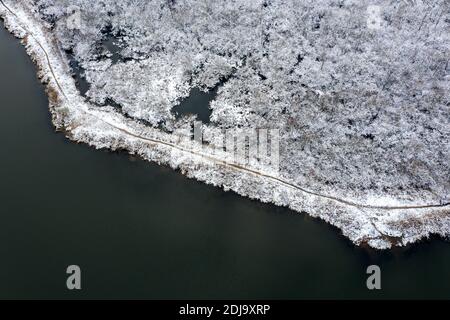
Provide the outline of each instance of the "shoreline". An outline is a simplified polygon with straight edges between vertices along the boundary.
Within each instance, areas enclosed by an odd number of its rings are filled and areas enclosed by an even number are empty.
[[[187,149],[193,145],[179,140],[179,136],[164,133],[157,129],[150,128],[134,122],[118,114],[110,107],[100,107],[92,108],[80,95],[70,74],[70,69],[61,50],[43,27],[21,4],[15,4],[12,11],[8,11],[3,1],[0,1],[0,16],[4,19],[5,27],[25,45],[26,51],[38,68],[38,76],[45,86],[49,101],[53,124],[72,141],[85,143],[98,149],[125,150],[129,153],[138,155],[147,161],[168,165],[173,169],[179,169],[185,176],[228,190],[232,190],[242,196],[287,207],[298,212],[304,212],[313,217],[319,218],[339,228],[345,236],[358,245],[366,244],[374,248],[383,249],[415,242],[432,234],[436,234],[446,238],[450,233],[450,204],[412,205],[381,206],[373,204],[366,204],[324,196],[291,184],[280,179],[276,180],[268,174],[259,173],[227,163],[226,159],[201,153],[202,145],[193,150]],[[33,32],[28,31],[31,25]]]

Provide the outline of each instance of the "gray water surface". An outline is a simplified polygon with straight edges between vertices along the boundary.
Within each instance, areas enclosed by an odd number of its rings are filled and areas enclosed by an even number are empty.
[[[209,105],[212,100],[214,100],[217,94],[219,86],[218,86],[205,93],[198,88],[195,88],[191,90],[188,98],[184,99],[176,106],[172,110],[175,114],[176,118],[179,119],[184,116],[191,115],[195,115],[197,120],[201,121],[204,124],[209,124],[212,111]]]
[[[61,133],[55,133],[51,123],[44,89],[36,78],[36,70],[19,42],[0,27],[0,199],[0,298],[300,298],[450,298],[450,244],[436,238],[404,249],[381,252],[355,247],[334,228],[325,223],[285,209],[253,201],[189,179],[168,168],[132,158],[125,154],[101,151],[68,141]],[[366,267],[372,264],[380,265],[382,272],[382,291],[366,290]],[[82,272],[82,291],[66,290],[66,267],[73,264],[80,265]]]

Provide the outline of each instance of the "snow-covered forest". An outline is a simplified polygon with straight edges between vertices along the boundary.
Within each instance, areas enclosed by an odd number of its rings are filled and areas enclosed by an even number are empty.
[[[41,16],[49,22],[66,50],[71,50],[84,69],[90,88],[87,94],[91,100],[101,104],[109,99],[120,105],[126,114],[147,121],[155,126],[162,123],[169,129],[174,125],[171,108],[188,95],[192,87],[209,90],[220,84],[218,96],[212,103],[212,126],[223,128],[245,127],[278,128],[282,131],[282,173],[296,181],[327,192],[358,195],[364,193],[395,195],[409,199],[418,195],[436,201],[450,201],[450,148],[449,141],[450,119],[450,6],[448,1],[359,1],[331,0],[313,1],[285,0],[230,1],[208,0],[136,0],[132,1],[50,0],[36,0]],[[80,29],[69,29],[66,22],[67,8],[75,5],[80,8],[81,20]],[[370,4],[381,7],[381,28],[369,29],[367,8]],[[118,44],[121,59],[114,63],[101,42],[111,36]]]
[[[80,67],[88,87],[85,97],[89,103],[100,105],[114,105],[121,114],[168,133],[187,125],[186,119],[176,119],[172,110],[195,88],[207,91],[218,89],[217,95],[211,103],[211,121],[205,128],[212,140],[215,132],[225,129],[263,128],[280,130],[280,177],[294,183],[331,196],[387,205],[395,198],[395,203],[449,203],[450,196],[450,4],[448,0],[425,1],[377,0],[225,0],[32,0],[35,11],[70,59],[74,59]],[[78,10],[80,24],[75,27],[66,22],[74,10]],[[369,9],[375,7],[375,15]]]

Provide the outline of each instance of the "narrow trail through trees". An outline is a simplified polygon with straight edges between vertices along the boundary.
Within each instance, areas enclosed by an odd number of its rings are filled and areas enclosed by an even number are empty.
[[[283,185],[313,196],[329,200],[352,207],[383,210],[407,210],[450,207],[450,202],[439,204],[422,204],[403,206],[384,206],[365,204],[351,201],[333,196],[312,191],[276,176],[272,175],[249,168],[225,161],[207,154],[204,154],[185,148],[173,143],[156,139],[141,136],[99,117],[88,110],[80,110],[116,129],[127,135],[147,143],[162,145],[195,155],[200,156],[214,163],[228,167],[241,172],[247,173],[266,178]],[[44,47],[30,29],[25,26],[21,25],[19,17],[5,4],[3,0],[0,0],[0,4],[11,14],[17,18],[17,24],[25,31],[27,35],[33,38],[43,52],[49,69],[59,91],[69,104],[71,103],[64,91],[55,74],[48,54]]]

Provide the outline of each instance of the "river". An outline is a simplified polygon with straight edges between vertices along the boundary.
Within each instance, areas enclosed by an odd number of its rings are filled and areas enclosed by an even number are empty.
[[[431,239],[415,245],[383,252],[356,247],[334,228],[323,222],[287,209],[253,201],[189,179],[170,169],[131,157],[124,153],[101,151],[68,141],[62,133],[54,133],[44,89],[36,77],[36,69],[18,41],[5,31],[2,25],[0,33],[0,140],[2,147],[0,162],[0,298],[192,298],[276,298],[450,298],[450,244],[440,239]],[[66,287],[66,268],[70,265],[80,265],[82,290],[69,291]],[[366,268],[373,264],[380,265],[382,289],[371,291],[366,288]]]

